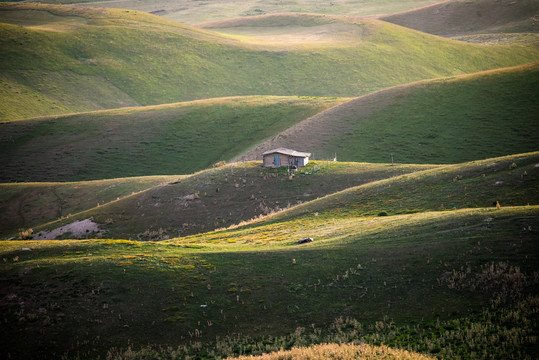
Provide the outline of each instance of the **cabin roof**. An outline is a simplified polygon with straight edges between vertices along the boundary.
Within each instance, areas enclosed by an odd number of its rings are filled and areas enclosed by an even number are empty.
[[[310,157],[312,153],[301,152],[294,150],[286,148],[276,148],[278,149],[273,149],[265,152],[262,154],[263,156],[272,154],[276,153],[297,157]]]

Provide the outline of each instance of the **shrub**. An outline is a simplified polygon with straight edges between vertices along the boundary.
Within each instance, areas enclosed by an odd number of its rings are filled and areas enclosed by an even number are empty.
[[[22,228],[19,232],[19,240],[27,240],[32,238],[33,230],[33,229],[29,228],[31,229],[23,230]]]

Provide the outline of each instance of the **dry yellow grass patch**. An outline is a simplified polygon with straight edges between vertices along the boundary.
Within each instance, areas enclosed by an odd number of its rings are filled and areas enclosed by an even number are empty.
[[[322,344],[309,347],[296,347],[286,351],[282,350],[275,352],[258,356],[242,356],[235,358],[228,358],[228,360],[287,360],[320,360],[333,359],[346,360],[350,359],[373,360],[377,359],[422,360],[433,359],[423,355],[399,349],[393,349],[386,346],[373,346],[364,344],[360,345],[344,344]]]

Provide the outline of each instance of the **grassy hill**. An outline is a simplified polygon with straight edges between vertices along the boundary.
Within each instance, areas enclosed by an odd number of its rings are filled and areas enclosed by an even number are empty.
[[[98,224],[105,237],[145,240],[160,240],[222,228],[275,212],[273,216],[261,219],[271,228],[276,220],[316,215],[334,221],[336,217],[392,215],[461,208],[481,208],[493,206],[497,201],[504,206],[521,206],[539,203],[535,189],[537,185],[538,171],[536,165],[539,160],[537,152],[455,165],[436,166],[342,163],[312,163],[291,178],[283,169],[264,169],[259,167],[259,162],[237,164],[202,172],[162,186],[158,186],[119,200],[110,202],[35,228],[34,233],[46,238],[46,232],[77,220],[91,219]],[[224,236],[218,232],[217,237],[235,242],[243,240],[234,230]],[[11,208],[21,204],[21,199],[14,197],[5,206]],[[16,236],[11,226],[3,231],[4,236]],[[39,214],[39,203],[26,205]],[[304,237],[309,237],[312,226],[305,226]],[[76,190],[72,190],[72,197],[81,196]],[[318,228],[317,233],[326,231]],[[32,219],[35,225],[39,219]],[[288,211],[277,212],[291,207]],[[66,188],[74,186],[66,183]]]
[[[242,43],[274,50],[287,50],[313,48],[332,48],[336,49],[357,46],[357,42],[362,41],[368,34],[365,27],[359,26],[357,19],[352,20],[341,16],[298,14],[287,14],[265,15],[230,19],[199,24],[197,27],[217,32],[238,40]]]
[[[234,95],[266,95],[357,96],[386,87],[423,79],[522,64],[537,60],[539,51],[532,45],[504,46],[481,46],[460,43],[428,35],[376,20],[328,17],[327,22],[356,27],[357,37],[337,48],[317,45],[285,51],[263,46],[243,43],[237,39],[182,25],[160,17],[128,10],[101,9],[33,4],[0,4],[0,49],[3,55],[0,59],[0,92],[3,105],[0,116],[3,121],[39,116],[135,105],[148,105]],[[305,21],[320,26],[321,16],[308,16]]]
[[[219,21],[196,28],[134,10],[1,2],[0,17],[0,181],[92,181],[0,184],[0,240],[0,251],[0,359],[173,359],[274,358],[455,359],[534,359],[537,355],[539,291],[539,168],[538,135],[539,47],[523,38],[511,46],[474,45],[446,39],[379,20],[330,15],[280,14]],[[316,2],[310,0],[281,2],[177,1],[137,2],[126,0],[124,6],[154,7],[157,14],[212,20],[228,15],[259,15],[279,9],[338,13],[396,11],[433,2],[420,0],[383,0]],[[490,9],[486,0],[443,3],[434,8],[441,14],[461,14],[460,25],[466,31],[529,31],[534,25],[518,11],[536,3],[499,1]],[[260,167],[260,152],[280,145],[314,153],[314,160],[294,173]],[[232,158],[251,158],[259,161],[222,164]],[[336,153],[340,161],[322,161]],[[490,16],[500,16],[501,22],[489,21]],[[117,7],[118,0],[101,3]]]
[[[393,88],[363,96],[321,113],[296,125],[261,143],[250,151],[237,158],[243,160],[251,159],[264,149],[280,147],[294,147],[313,150],[319,159],[332,157],[336,152],[340,161],[390,162],[392,154],[396,162],[413,163],[454,163],[510,154],[537,150],[539,127],[535,114],[539,112],[539,98],[536,90],[539,85],[539,65],[535,63],[530,65],[449,78],[421,82]],[[305,138],[304,133],[312,134]]]
[[[478,0],[472,1],[450,0],[423,7],[381,17],[382,20],[429,33],[444,36],[452,36],[482,33],[538,33],[539,29],[535,16],[539,10],[539,4],[534,0],[513,1],[509,0]]]
[[[137,10],[156,14],[182,23],[193,24],[238,17],[288,12],[305,13],[316,13],[350,15],[362,15],[385,14],[414,8],[437,2],[437,0],[366,0],[359,3],[352,3],[346,0],[337,0],[329,2],[322,2],[314,0],[309,0],[278,2],[269,2],[261,0],[245,0],[240,3],[230,0],[214,0],[210,2],[178,0],[162,0],[147,2],[142,2],[134,0],[113,0],[94,2],[86,0],[46,0],[34,2],[54,4],[70,4],[81,3],[86,6],[95,6]]]
[[[3,170],[0,176],[0,181],[53,181],[88,180],[159,174],[186,174],[210,167],[218,161],[230,159],[268,137],[332,106],[342,103],[346,99],[293,97],[239,97],[205,100],[150,107],[127,108],[109,111],[94,112],[13,122],[0,124],[0,163]]]
[[[85,180],[156,174],[186,174],[206,168],[221,160],[245,160],[260,159],[260,154],[268,149],[283,146],[313,152],[316,159],[328,159],[336,152],[341,161],[391,162],[391,154],[398,163],[453,163],[536,150],[538,127],[535,115],[539,110],[536,88],[539,82],[539,65],[534,64],[477,74],[423,82],[385,90],[352,100],[302,97],[248,97],[207,100],[144,108],[135,108],[89,113],[0,124],[0,162],[3,168],[1,181],[52,181]]]
[[[349,187],[433,167],[426,165],[404,165],[392,166],[385,164],[345,163],[323,164],[319,171],[314,171],[314,163],[300,170],[294,177],[290,178],[284,169],[267,169],[260,167],[261,161],[247,163],[235,164],[201,172],[164,186],[158,186],[141,193],[95,207],[95,203],[86,211],[54,221],[58,217],[49,217],[49,225],[36,227],[39,218],[33,220],[35,234],[51,230],[78,220],[90,219],[99,224],[100,229],[105,231],[102,237],[146,240],[158,240],[204,232],[236,224],[333,193]],[[17,236],[16,232],[19,228],[8,223],[3,224],[0,234],[6,237]],[[25,200],[15,197],[5,205],[13,208]],[[27,206],[39,214],[42,203],[28,203]],[[70,202],[75,200],[84,194],[72,189]],[[96,235],[84,233],[83,238]]]
[[[34,226],[39,225],[107,203],[144,190],[179,180],[182,176],[150,176],[152,177],[130,178],[70,183],[8,183],[0,184],[0,234],[14,234],[21,229],[26,230]]]
[[[536,166],[539,160],[539,152],[496,158],[455,165],[451,165],[413,173],[348,189],[296,207],[267,220],[271,222],[282,217],[309,216],[314,213],[327,218],[353,215],[358,216],[372,216],[394,214],[402,214],[465,208],[482,208],[495,206],[497,201],[503,206],[520,206],[535,205],[539,203],[539,198],[536,191],[539,168]]]
[[[519,358],[533,357],[537,324],[533,316],[537,303],[537,220],[539,215],[537,206],[524,206],[422,213],[382,217],[349,217],[334,220],[311,215],[302,222],[286,219],[270,228],[261,226],[234,230],[242,240],[232,244],[212,236],[180,239],[167,242],[132,242],[123,240],[25,241],[2,242],[0,249],[2,278],[2,338],[10,334],[12,341],[1,349],[4,357],[28,358],[37,352],[54,359],[66,354],[88,358],[109,352],[110,359],[165,357],[179,360],[187,355],[214,358],[236,354],[255,354],[323,342],[380,344],[448,358],[456,358],[475,353],[477,357],[502,357],[510,353]],[[291,245],[307,231],[324,228],[328,231],[315,234],[315,242],[302,246]],[[512,335],[510,342],[497,340]]]

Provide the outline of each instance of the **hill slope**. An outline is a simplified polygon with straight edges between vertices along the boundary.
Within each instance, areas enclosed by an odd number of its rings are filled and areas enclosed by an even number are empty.
[[[320,170],[313,173],[312,165],[290,179],[285,171],[259,168],[259,163],[248,163],[202,172],[166,186],[160,186],[48,224],[35,229],[36,238],[49,239],[63,234],[49,235],[49,231],[78,220],[91,219],[98,224],[105,237],[156,240],[210,231],[283,209],[291,208],[261,220],[265,227],[263,231],[275,231],[274,222],[299,218],[303,220],[297,224],[286,223],[289,229],[271,241],[290,241],[289,233],[296,232],[298,237],[320,237],[329,230],[322,228],[328,224],[320,223],[321,229],[305,224],[310,222],[313,214],[328,221],[341,218],[413,213],[461,208],[478,208],[491,207],[498,201],[504,206],[538,205],[539,200],[536,190],[539,181],[538,152],[439,167],[406,165],[401,166],[349,163],[325,163]],[[191,239],[191,243],[212,242],[249,242],[251,237],[242,238],[243,229],[200,235]]]
[[[539,51],[534,46],[491,47],[463,44],[420,33],[380,21],[328,18],[329,22],[342,22],[356,27],[358,36],[339,48],[318,46],[286,51],[245,44],[236,39],[182,25],[159,17],[127,10],[100,9],[30,4],[1,4],[0,9],[0,49],[3,55],[0,59],[0,92],[3,105],[0,120],[10,120],[45,115],[133,105],[150,105],[221,96],[269,94],[274,95],[357,96],[386,87],[423,79],[527,63],[537,59]],[[321,18],[311,16],[306,20],[320,25]]]
[[[454,163],[515,153],[537,150],[539,127],[536,116],[539,111],[539,95],[536,90],[539,85],[539,62],[531,65],[486,72],[465,76],[421,82],[389,89],[358,98],[316,115],[265,141],[236,160],[252,159],[264,149],[283,147],[295,147],[314,151],[318,159],[332,157],[336,152],[339,160],[348,161],[389,162],[393,153],[395,161],[413,163]]]
[[[398,1],[388,0],[364,0],[359,3],[346,0],[336,0],[329,2],[323,2],[316,0],[307,0],[283,2],[270,2],[262,0],[244,0],[240,2],[232,0],[197,1],[177,0],[138,1],[134,0],[110,0],[93,2],[88,0],[46,0],[37,2],[43,3],[66,4],[81,3],[86,6],[106,7],[137,10],[152,13],[187,24],[197,24],[205,22],[239,17],[288,12],[326,14],[359,15],[385,14],[414,8],[437,2],[437,0],[402,0]]]
[[[237,234],[250,242],[216,244],[211,238],[188,239],[157,243],[104,240],[74,241],[2,242],[0,249],[2,278],[0,290],[3,326],[0,330],[2,337],[12,335],[10,343],[0,348],[3,357],[35,358],[35,354],[50,358],[81,356],[87,358],[108,354],[112,359],[209,357],[218,358],[235,354],[253,354],[324,342],[383,344],[448,358],[463,357],[473,353],[486,358],[499,358],[509,352],[520,358],[533,357],[537,322],[533,320],[537,305],[537,233],[539,208],[534,207],[465,210],[384,217],[338,219],[334,222],[311,216],[309,224],[286,221],[272,228],[247,228]],[[314,243],[303,246],[285,246],[301,236],[307,226],[328,229]],[[499,337],[516,334],[514,341],[500,342]],[[287,241],[272,241],[281,239],[287,231]]]
[[[534,352],[536,322],[539,252],[537,247],[539,159],[538,152],[433,168],[364,184],[284,211],[245,226],[157,242],[141,242],[122,240],[12,241],[0,243],[0,278],[1,339],[10,336],[11,342],[0,348],[2,357],[35,358],[35,354],[50,358],[81,356],[87,358],[107,355],[112,359],[153,358],[219,357],[252,354],[328,342],[381,344],[449,358],[475,353],[482,357],[499,358],[509,352],[520,358],[530,358]],[[245,163],[243,167],[213,169],[91,211],[112,209],[116,217],[109,225],[122,225],[137,209],[146,212],[152,207],[179,216],[178,207],[195,207],[207,194],[185,198],[183,191],[215,186],[214,181],[227,174],[219,193],[243,193],[252,185],[247,177],[253,169],[262,183],[261,169]],[[272,195],[287,188],[290,195],[308,187],[337,186],[368,177],[387,177],[395,167],[378,165],[332,163],[312,174],[290,180],[277,170],[266,169],[263,187]],[[310,236],[315,238],[310,244],[296,245],[297,240]],[[499,338],[519,332],[512,342],[499,342]],[[500,200],[501,208],[492,207],[492,200]]]
[[[342,103],[344,99],[285,97],[239,97],[204,100],[150,107],[128,108],[116,110],[77,114],[59,117],[28,120],[0,124],[0,165],[2,169],[0,181],[55,181],[88,180],[159,174],[186,174],[206,168],[219,161],[229,159],[268,137],[332,106]]]
[[[272,232],[271,241],[293,244],[295,238],[316,237],[331,240],[342,240],[342,234],[336,231],[328,224],[341,219],[349,226],[354,226],[350,218],[367,220],[373,217],[437,211],[444,211],[467,208],[496,208],[496,201],[503,206],[518,206],[539,205],[539,195],[536,190],[539,182],[539,152],[535,152],[452,165],[443,166],[371,182],[304,203],[253,222],[250,226],[257,232]],[[209,233],[188,237],[185,241],[199,244],[204,241],[211,243],[224,243],[230,239],[239,244],[247,244],[252,241],[251,230],[247,227]]]
[[[0,184],[0,234],[15,234],[19,229],[24,230],[88,209],[95,207],[134,193],[167,183],[179,180],[181,176],[151,176],[153,177],[130,178],[71,183],[22,183]]]
[[[536,16],[539,11],[539,3],[534,0],[521,0],[517,1],[507,0],[477,0],[471,1],[449,0],[418,9],[414,9],[400,13],[380,17],[382,20],[429,33],[444,36],[452,36],[479,33],[503,32],[507,33],[518,32],[528,32],[535,33],[539,32]]]
[[[349,187],[433,167],[425,165],[406,165],[392,166],[384,164],[347,163],[323,164],[321,169],[313,173],[314,163],[300,170],[294,178],[289,178],[286,169],[269,169],[260,167],[261,161],[236,164],[209,170],[188,176],[164,186],[157,186],[146,191],[132,196],[95,207],[95,202],[88,210],[49,224],[34,231],[36,238],[49,238],[45,231],[40,237],[38,233],[45,229],[55,229],[61,225],[90,218],[99,224],[99,228],[105,232],[102,236],[113,238],[123,238],[147,240],[160,240],[173,237],[204,232],[218,228],[225,227],[342,190]],[[24,203],[39,213],[39,205],[31,202],[20,196],[11,198],[5,205],[12,208]],[[16,236],[14,223],[22,221],[19,214],[1,228],[0,236]],[[71,193],[72,200],[82,196],[85,192],[73,189]],[[12,187],[14,185],[4,185],[8,188],[0,187],[0,194]],[[34,225],[40,220],[27,215],[27,221],[33,220]],[[68,188],[79,185],[69,183],[64,186]],[[95,236],[84,232],[82,237]],[[49,217],[49,221],[56,220],[56,217]],[[23,183],[17,187],[27,187]]]

